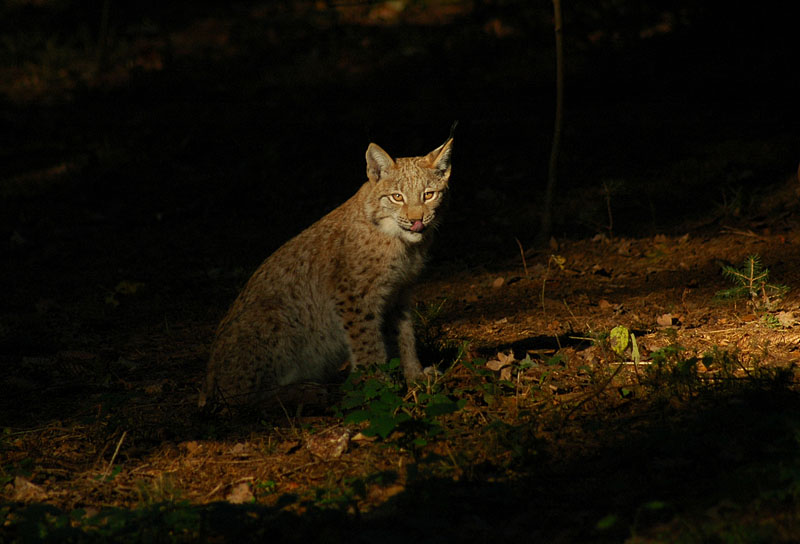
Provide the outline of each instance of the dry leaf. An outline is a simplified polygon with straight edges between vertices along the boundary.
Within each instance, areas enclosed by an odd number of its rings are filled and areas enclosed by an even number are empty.
[[[232,490],[226,497],[226,501],[232,504],[242,504],[252,502],[254,501],[254,496],[251,490],[250,483],[244,482],[235,486]]]
[[[486,362],[485,366],[489,369],[494,371],[498,371],[507,366],[507,364],[499,361],[497,360],[491,360]]]
[[[500,371],[500,380],[511,380],[511,364],[515,361],[513,353],[509,354],[498,352],[495,360],[491,360],[486,363],[486,367],[494,371]]]
[[[301,443],[299,440],[288,440],[282,442],[276,446],[276,451],[282,454],[287,455],[295,452],[300,447]]]
[[[797,320],[792,312],[788,311],[779,311],[775,316],[782,327],[790,327],[797,323]]]
[[[247,445],[243,443],[237,443],[232,447],[230,451],[231,455],[239,457],[240,456],[247,456],[248,454],[247,449]]]
[[[334,428],[323,431],[308,438],[305,446],[312,455],[325,459],[334,459],[340,457],[347,449],[350,439],[350,431],[340,428]]]
[[[202,446],[196,441],[189,441],[185,442],[179,443],[179,447],[185,449],[187,453],[192,454],[199,450]]]
[[[401,485],[393,485],[388,487],[384,488],[377,486],[372,487],[369,492],[369,497],[374,500],[378,500],[382,501],[401,493],[405,491],[405,487]]]
[[[14,489],[13,500],[21,502],[41,502],[49,497],[43,488],[18,475],[14,480]]]
[[[657,324],[662,327],[668,327],[672,326],[673,322],[673,317],[671,313],[666,313],[661,315],[656,318]]]
[[[501,362],[507,365],[508,365],[512,364],[515,360],[513,354],[514,353],[508,354],[502,352],[498,352],[497,355],[497,359]]]

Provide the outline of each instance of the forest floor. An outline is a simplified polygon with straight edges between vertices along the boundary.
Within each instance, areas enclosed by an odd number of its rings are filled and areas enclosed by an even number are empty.
[[[760,254],[776,283],[798,284],[800,234],[785,226],[609,241],[605,236],[562,242],[546,252],[530,252],[523,257],[482,270],[434,267],[418,289],[419,334],[424,357],[444,372],[435,383],[409,390],[385,387],[403,399],[396,408],[372,412],[371,422],[406,410],[418,426],[398,426],[384,438],[365,436],[365,424],[347,423],[334,413],[283,413],[251,420],[203,419],[196,411],[196,398],[214,322],[161,324],[122,343],[107,340],[41,357],[24,357],[15,376],[5,378],[4,387],[18,406],[3,405],[13,424],[3,430],[4,523],[25,535],[40,533],[57,539],[70,524],[96,535],[140,535],[146,524],[180,538],[245,537],[254,541],[276,532],[297,542],[327,530],[332,538],[412,535],[422,541],[483,540],[527,535],[549,541],[604,540],[700,540],[715,535],[789,542],[800,532],[796,502],[800,405],[797,398],[800,296],[792,290],[781,298],[723,301],[716,294],[735,285],[721,276],[721,263],[740,263],[749,255]],[[460,404],[438,417],[425,412],[425,391]],[[622,326],[638,346],[614,349],[612,329]]]
[[[579,99],[568,125],[561,192],[556,197],[557,237],[536,246],[537,205],[527,175],[545,162],[550,123],[526,133],[538,114],[525,96],[539,87],[525,87],[503,100],[477,101],[498,79],[524,70],[488,62],[495,71],[442,112],[427,94],[388,100],[399,120],[396,130],[374,120],[383,106],[357,87],[422,62],[420,51],[386,46],[399,38],[427,51],[437,39],[421,23],[402,38],[358,21],[344,32],[324,22],[314,29],[268,18],[255,8],[246,15],[200,19],[170,37],[171,57],[157,38],[129,42],[133,56],[81,84],[82,70],[40,73],[27,64],[3,87],[3,116],[15,129],[4,139],[0,202],[3,298],[0,327],[0,541],[288,541],[475,542],[517,540],[551,542],[790,542],[800,540],[800,368],[800,244],[796,133],[775,121],[787,112],[706,110],[664,111],[669,101],[605,103],[596,109]],[[362,130],[424,151],[444,138],[450,119],[462,115],[463,151],[454,158],[453,203],[415,295],[421,359],[442,374],[416,387],[363,374],[343,385],[336,407],[293,407],[251,418],[205,417],[196,411],[197,397],[215,327],[248,275],[269,252],[351,194],[361,176]],[[491,18],[474,27],[447,28],[448,58],[471,58],[475,36],[514,35],[513,19]],[[283,54],[252,84],[252,67],[280,45]],[[296,62],[305,76],[332,68],[345,82],[297,80]],[[342,41],[303,53],[314,30]],[[266,35],[265,48],[242,58],[236,36],[251,45]],[[581,130],[607,122],[607,115],[619,122],[605,134]],[[762,269],[747,270],[750,256],[758,256]],[[525,56],[519,64],[530,69],[538,57]],[[376,60],[373,49],[398,55]],[[517,41],[495,51],[518,51]]]

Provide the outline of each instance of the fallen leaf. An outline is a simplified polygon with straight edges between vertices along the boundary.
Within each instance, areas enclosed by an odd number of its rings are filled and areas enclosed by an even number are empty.
[[[503,352],[498,352],[497,355],[497,360],[507,365],[508,365],[512,364],[515,360],[513,354],[514,353],[507,354]]]
[[[250,483],[244,482],[235,486],[232,490],[226,497],[226,501],[232,504],[242,504],[252,502],[254,501],[254,496],[251,490]]]
[[[14,480],[14,489],[13,500],[21,502],[41,502],[48,498],[46,491],[41,487],[18,475]]]
[[[201,446],[197,441],[186,441],[188,442],[183,442],[178,445],[187,451],[187,453],[192,454],[199,450]]]
[[[284,441],[277,445],[275,449],[280,453],[286,455],[293,453],[298,450],[301,444],[300,440],[288,440]]]
[[[391,497],[400,493],[404,491],[405,487],[401,485],[394,485],[388,487],[383,490],[383,496],[385,499]]]
[[[247,449],[247,445],[243,443],[237,443],[232,447],[230,451],[231,455],[236,456],[245,456],[248,454]]]
[[[610,332],[609,340],[611,348],[614,352],[621,356],[627,348],[629,343],[629,330],[625,327],[620,325],[613,328]]]
[[[796,324],[797,320],[792,312],[788,311],[779,311],[775,316],[782,327],[790,327]]]
[[[494,371],[498,371],[507,366],[508,366],[508,363],[506,363],[496,360],[489,360],[491,361],[487,361],[485,366],[489,369]]]
[[[666,313],[661,315],[656,318],[657,324],[662,327],[668,327],[672,326],[673,322],[673,317],[671,313]]]
[[[306,447],[311,454],[322,459],[332,459],[339,458],[347,449],[350,439],[350,431],[340,428],[332,428],[310,436],[306,442]]]

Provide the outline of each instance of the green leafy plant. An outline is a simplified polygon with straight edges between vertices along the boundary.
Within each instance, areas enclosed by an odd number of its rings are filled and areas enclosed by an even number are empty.
[[[0,509],[0,526],[16,532],[19,542],[183,542],[196,541],[199,536],[200,511],[185,501],[155,504],[131,510],[117,508],[105,509],[93,515],[83,508],[66,511],[44,504],[33,504],[21,509],[7,508]]]
[[[385,364],[352,372],[343,386],[343,397],[337,407],[337,415],[344,418],[345,423],[369,423],[362,431],[363,435],[387,439],[391,437],[393,442],[403,447],[417,448],[425,445],[433,438],[442,433],[443,429],[437,418],[460,410],[465,404],[465,399],[453,400],[435,384],[430,384],[426,390],[407,390],[400,371],[400,363],[396,358]]]
[[[717,292],[716,297],[723,299],[736,299],[748,297],[755,310],[770,310],[774,309],[776,299],[780,298],[789,290],[787,286],[769,283],[769,270],[763,266],[758,255],[750,255],[743,261],[740,269],[730,265],[722,266],[722,274],[736,286]]]
[[[265,495],[272,494],[276,492],[278,487],[277,483],[273,480],[265,480],[257,483],[255,487],[257,491],[261,494]]]
[[[647,369],[645,383],[657,394],[681,397],[693,393],[701,385],[698,375],[698,364],[703,360],[696,356],[684,356],[686,350],[682,345],[672,344],[651,353],[652,363]]]

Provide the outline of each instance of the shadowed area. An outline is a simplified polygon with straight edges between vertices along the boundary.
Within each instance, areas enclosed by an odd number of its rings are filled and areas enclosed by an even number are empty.
[[[0,326],[0,537],[60,539],[218,539],[478,541],[519,538],[556,542],[728,539],[790,541],[797,539],[797,355],[800,344],[800,234],[797,230],[800,94],[793,13],[781,3],[754,6],[679,1],[564,4],[565,113],[550,236],[539,239],[554,121],[555,67],[552,3],[519,1],[265,2],[121,3],[19,0],[0,9]],[[394,389],[384,385],[362,407],[372,419],[349,423],[346,408],[280,406],[262,418],[202,417],[195,408],[215,328],[249,276],[275,249],[351,196],[366,179],[364,152],[372,141],[396,156],[419,156],[445,140],[456,119],[451,197],[415,297],[415,324],[421,359],[444,373],[434,385]],[[750,289],[722,269],[740,270],[756,254],[781,294]],[[314,441],[329,432],[346,447],[335,455],[318,453]],[[383,416],[393,426],[385,437],[359,436]],[[617,326],[633,341],[617,349],[610,334]],[[719,292],[739,287],[741,298],[722,299]],[[397,403],[381,414],[380,394]],[[336,401],[352,397],[334,387]]]

